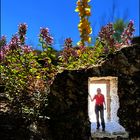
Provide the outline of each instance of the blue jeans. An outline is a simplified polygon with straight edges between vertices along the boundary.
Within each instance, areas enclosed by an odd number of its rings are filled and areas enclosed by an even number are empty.
[[[105,129],[105,125],[104,116],[104,109],[103,105],[95,105],[95,111],[97,124],[97,128],[101,127],[100,126],[99,117],[99,113],[100,111],[100,116],[102,128]]]

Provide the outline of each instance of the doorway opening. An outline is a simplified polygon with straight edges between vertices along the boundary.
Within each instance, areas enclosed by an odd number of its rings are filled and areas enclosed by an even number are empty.
[[[93,98],[95,96],[97,88],[101,88],[101,91],[104,96],[105,98],[107,96],[107,85],[105,84],[101,84],[91,83],[89,86],[89,95]],[[95,111],[94,112],[95,108],[95,100],[93,103],[90,99],[89,102],[89,111],[88,109],[89,113],[89,117],[91,122],[96,122]],[[106,123],[107,121],[107,113],[108,112],[104,111],[104,117]],[[106,104],[107,103],[106,98],[105,99]]]
[[[128,138],[128,134],[125,130],[124,127],[119,124],[119,119],[117,115],[117,112],[119,108],[119,104],[118,89],[118,77],[106,76],[108,77],[89,77],[88,82],[88,95],[89,93],[88,100],[88,111],[89,119],[91,123],[91,134],[93,138],[109,137],[114,138],[118,136],[125,138]],[[97,88],[100,88],[103,95],[104,95],[106,104],[106,110],[104,110],[105,129],[105,133],[102,132],[100,128],[99,132],[96,128],[96,123],[95,106],[95,101],[91,102],[91,100],[97,92]]]
[[[116,122],[117,120],[118,122],[117,111],[119,107],[118,103],[117,101],[115,105],[116,111],[116,114],[114,114],[115,116],[112,116],[111,116],[111,114],[112,113],[112,114],[113,115],[114,110],[113,105],[110,105],[113,103],[113,99],[111,103],[111,97],[112,99],[114,94],[117,95],[117,78],[115,77],[91,77],[93,78],[89,78],[88,85],[89,86],[88,89],[89,97],[88,101],[89,105],[88,104],[89,109],[88,107],[89,118],[91,122],[96,122],[95,109],[94,110],[95,106],[95,101],[93,102],[91,102],[90,95],[93,98],[95,96],[97,88],[101,88],[101,91],[105,98],[106,106],[106,110],[104,112],[104,116],[105,122],[107,122],[111,121],[111,117],[113,120],[114,117],[116,118]],[[117,98],[114,100],[118,101],[118,95],[117,97],[116,95]],[[117,109],[116,107],[118,106],[118,107]],[[113,112],[112,111],[111,113],[112,110]]]

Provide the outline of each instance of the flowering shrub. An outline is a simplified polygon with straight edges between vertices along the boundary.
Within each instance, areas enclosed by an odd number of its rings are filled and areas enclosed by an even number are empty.
[[[73,42],[71,38],[66,38],[66,39],[64,44],[65,48],[69,48],[73,46],[72,43]]]
[[[96,60],[96,58],[94,56],[94,49],[91,47],[79,46],[73,47],[72,44],[72,40],[71,38],[67,38],[65,41],[64,46],[64,50],[60,53],[59,58],[59,66],[64,69],[78,69],[90,66],[91,64],[95,64]]]
[[[72,46],[72,42],[73,42],[71,38],[66,38],[65,42],[64,43],[64,50],[60,53],[59,60],[61,62],[60,65],[64,67],[71,63],[72,62],[76,61],[77,57],[77,54],[75,50]]]
[[[52,37],[49,33],[49,29],[47,28],[42,28],[40,29],[40,33],[39,38],[40,36],[39,40],[42,45],[43,50],[45,50],[50,46],[51,46],[53,42],[53,38]]]
[[[118,49],[124,46],[125,45],[130,45],[131,43],[131,39],[133,35],[134,30],[135,32],[134,27],[134,22],[130,20],[130,21],[127,26],[124,30],[120,36],[121,36],[121,40],[119,40],[119,41],[115,39],[115,31],[113,27],[113,24],[111,23],[107,24],[106,26],[102,27],[100,32],[99,33],[99,39],[102,44],[103,44],[105,52],[108,53],[113,52]]]
[[[4,36],[3,35],[0,39],[0,47],[7,45],[6,44],[6,37]]]
[[[53,42],[53,37],[50,35],[49,30],[48,28],[41,28],[40,31],[39,37],[39,41],[41,45],[43,50],[40,56],[38,56],[38,60],[44,62],[43,69],[42,68],[43,72],[43,76],[44,75],[46,76],[47,84],[50,85],[51,85],[55,76],[57,72],[56,66],[52,63],[54,63],[55,60],[56,62],[56,53],[51,46],[52,46]]]
[[[32,119],[38,117],[40,113],[40,108],[41,106],[46,104],[47,96],[47,91],[49,86],[52,82],[52,80],[55,74],[54,71],[53,66],[48,55],[48,51],[46,50],[41,53],[41,55],[37,55],[37,53],[29,46],[25,44],[26,27],[24,26],[27,24],[23,24],[19,25],[19,30],[18,34],[13,36],[8,44],[6,44],[6,40],[3,36],[0,41],[1,45],[1,50],[0,57],[1,61],[0,65],[1,69],[2,79],[5,85],[5,92],[8,99],[11,104],[12,109],[22,115],[25,116],[31,117]],[[39,36],[42,37],[42,38],[46,46],[49,44],[50,46],[50,40],[45,39],[49,36],[45,36],[42,31]],[[38,61],[39,59],[43,59],[44,63],[46,64],[42,66]]]
[[[18,28],[18,31],[20,42],[22,45],[25,43],[25,39],[27,30],[27,26],[25,22],[24,24],[20,24]]]
[[[115,39],[114,41],[113,35],[115,32],[113,28],[113,24],[110,23],[106,25],[107,26],[102,27],[100,33],[99,31],[99,36],[100,40],[104,45],[104,47],[107,54],[109,52],[107,51],[114,49],[113,46],[114,48]]]
[[[91,29],[88,22],[87,18],[90,14],[90,8],[88,5],[89,0],[78,0],[77,5],[77,11],[79,12],[79,16],[81,16],[81,20],[79,25],[79,29],[81,34],[81,40],[79,45],[73,48],[73,42],[71,38],[67,38],[64,43],[64,49],[61,51],[56,53],[56,52],[52,47],[53,41],[53,37],[51,36],[48,28],[40,28],[39,41],[42,48],[42,52],[38,53],[25,43],[26,39],[27,25],[23,24],[19,25],[18,34],[14,35],[9,43],[6,42],[6,37],[2,36],[0,40],[0,45],[1,49],[0,56],[0,66],[3,83],[5,84],[5,92],[8,99],[11,104],[12,109],[17,112],[24,116],[27,116],[33,119],[37,118],[40,114],[40,107],[47,105],[47,92],[55,77],[57,73],[62,71],[64,69],[78,69],[85,68],[97,64],[100,59],[108,54],[113,52],[118,49],[124,45],[129,45],[131,42],[131,37],[133,36],[134,28],[134,24],[131,20],[122,33],[120,42],[115,37],[115,31],[112,24],[110,23],[103,27],[99,33],[99,38],[96,39],[95,47],[85,47],[85,42],[90,41],[90,37]]]
[[[135,31],[134,26],[134,21],[130,20],[130,21],[127,26],[127,28],[125,28],[121,36],[123,46],[124,45],[130,45],[131,44],[131,40],[133,36],[133,32]]]
[[[7,45],[2,46],[4,45],[2,45],[0,49],[1,50],[0,53],[0,61],[2,61],[5,57],[5,56],[9,51],[9,46]]]

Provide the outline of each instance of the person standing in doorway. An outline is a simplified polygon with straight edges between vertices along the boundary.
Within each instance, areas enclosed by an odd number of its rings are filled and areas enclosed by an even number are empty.
[[[97,130],[100,128],[99,115],[100,114],[101,123],[102,127],[102,131],[105,131],[105,127],[104,114],[104,110],[106,109],[106,105],[104,96],[101,92],[101,89],[99,88],[97,88],[97,93],[93,98],[93,100],[91,97],[91,101],[92,101],[96,100],[95,105],[95,110],[97,125]]]

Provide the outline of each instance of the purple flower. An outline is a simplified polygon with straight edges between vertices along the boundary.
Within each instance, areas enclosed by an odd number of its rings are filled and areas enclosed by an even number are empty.
[[[113,35],[115,32],[113,28],[113,24],[111,23],[107,24],[106,26],[102,27],[100,33],[99,31],[99,35],[100,41],[101,41],[105,43],[108,43],[106,44],[110,46],[110,47],[114,46],[115,42],[114,37],[113,39]]]
[[[53,37],[49,36],[45,38],[45,41],[49,46],[53,44]]]
[[[0,60],[3,60],[9,51],[10,50],[9,45],[5,45],[4,47],[3,45],[0,51]]]
[[[126,29],[125,28],[121,36],[122,42],[123,45],[127,45],[131,44],[131,40],[133,33],[135,30],[133,26],[134,26],[134,21],[130,20],[130,23],[129,21],[128,25]]]
[[[132,20],[130,20],[129,23],[130,24],[134,25],[134,21]]]
[[[0,61],[4,59],[4,53],[1,49],[0,54]]]
[[[24,45],[25,43],[25,36],[27,31],[27,27],[26,23],[22,23],[24,24],[20,24],[18,28],[19,37],[21,45]]]
[[[53,37],[50,35],[49,30],[48,28],[41,28],[40,31],[40,36],[43,40],[44,42],[47,46],[51,46],[53,43]],[[41,43],[42,43],[42,42],[41,41]]]
[[[11,40],[9,45],[10,49],[12,49],[13,50],[18,48],[19,46],[20,48],[20,40],[17,35],[14,35]]]
[[[6,45],[2,47],[2,50],[5,54],[8,53],[8,52],[10,49],[9,45]]]
[[[72,42],[73,42],[71,38],[66,38],[65,41],[64,46],[67,47],[72,47]]]
[[[49,29],[47,28],[41,28],[40,31],[40,35],[44,40],[47,36],[48,38],[49,33]]]
[[[27,29],[27,24],[25,23],[21,24],[20,24],[18,28],[19,32],[19,35],[24,36],[25,36]]]
[[[22,49],[24,53],[28,53],[33,51],[33,50],[30,46],[26,45],[22,46],[21,49]]]
[[[3,34],[3,36],[1,36],[0,41],[0,47],[3,46],[7,45],[6,44],[6,38]]]

